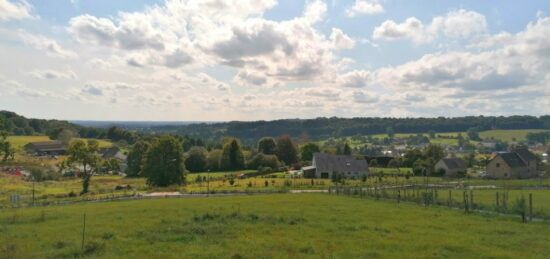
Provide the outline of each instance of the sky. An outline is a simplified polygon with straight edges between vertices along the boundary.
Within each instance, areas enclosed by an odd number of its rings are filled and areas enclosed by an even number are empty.
[[[550,109],[550,1],[474,0],[469,1],[413,0],[119,0],[55,0],[48,1],[0,0],[0,110],[10,110],[28,117],[76,120],[125,120],[188,121],[267,120],[290,118],[341,117],[450,117],[474,115],[545,115]]]

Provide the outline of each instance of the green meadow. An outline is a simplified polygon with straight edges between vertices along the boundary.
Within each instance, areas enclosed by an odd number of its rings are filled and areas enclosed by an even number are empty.
[[[80,204],[76,205],[0,210],[0,254],[8,258],[70,258],[83,256],[109,258],[351,258],[439,258],[545,258],[550,252],[550,223],[543,222],[520,223],[517,218],[464,213],[454,210],[322,194],[280,194],[268,195],[146,200]],[[82,243],[84,213],[86,217],[84,247]]]

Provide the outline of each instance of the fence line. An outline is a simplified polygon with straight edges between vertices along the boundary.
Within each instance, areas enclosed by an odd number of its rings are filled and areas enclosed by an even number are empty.
[[[549,220],[550,216],[541,211],[533,211],[534,202],[532,193],[529,193],[527,198],[522,195],[521,198],[517,199],[514,204],[510,204],[508,190],[497,190],[495,197],[495,205],[484,204],[476,201],[475,189],[460,189],[448,190],[448,197],[441,199],[439,195],[440,188],[431,188],[420,185],[408,186],[401,188],[388,188],[384,186],[369,186],[371,187],[357,186],[353,187],[347,186],[331,186],[328,191],[329,195],[339,195],[380,200],[392,200],[398,203],[405,202],[426,206],[436,206],[447,207],[455,209],[462,209],[466,212],[483,212],[496,213],[506,215],[518,215],[522,217],[524,222],[528,220]],[[462,199],[459,200],[453,199],[452,191],[462,192]]]

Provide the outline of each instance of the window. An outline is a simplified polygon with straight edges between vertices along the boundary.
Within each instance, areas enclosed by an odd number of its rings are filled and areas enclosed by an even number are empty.
[[[496,163],[496,167],[499,168],[500,167],[500,163]]]

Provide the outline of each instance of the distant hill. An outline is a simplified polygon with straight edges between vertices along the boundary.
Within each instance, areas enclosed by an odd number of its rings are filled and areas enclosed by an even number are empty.
[[[239,121],[208,124],[204,123],[185,125],[175,125],[153,126],[148,129],[142,129],[146,132],[163,133],[170,133],[204,139],[215,139],[227,136],[237,137],[247,142],[252,142],[264,136],[273,136],[290,135],[294,137],[302,137],[314,140],[323,139],[331,137],[342,137],[358,135],[383,134],[392,131],[396,133],[423,133],[431,131],[440,132],[451,132],[466,131],[472,127],[479,131],[499,129],[550,129],[550,116],[537,117],[533,116],[469,116],[450,118],[441,117],[435,118],[340,118],[292,119],[269,121],[237,122]]]
[[[81,127],[68,121],[58,120],[32,119],[21,116],[13,112],[7,111],[0,111],[0,130],[7,131],[9,135],[47,135],[55,130],[62,129],[73,129],[78,132],[81,128]]]
[[[147,129],[152,127],[161,126],[182,126],[186,125],[203,123],[207,123],[207,122],[197,121],[102,121],[80,120],[72,120],[71,123],[87,127],[103,128],[118,127],[126,129]],[[208,122],[209,123],[215,123],[213,122]]]

